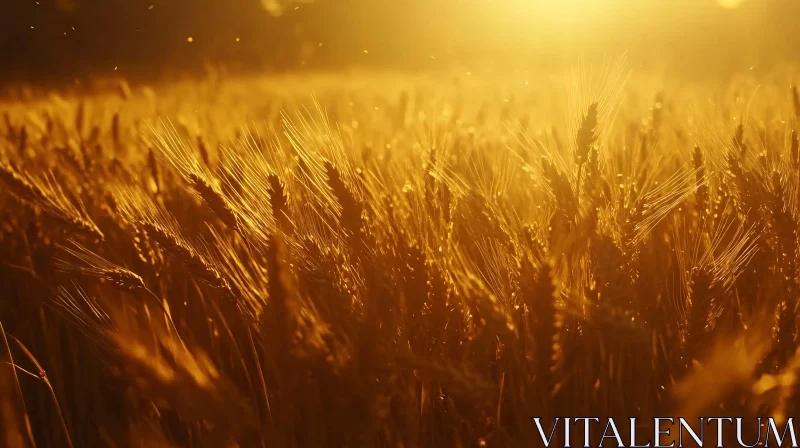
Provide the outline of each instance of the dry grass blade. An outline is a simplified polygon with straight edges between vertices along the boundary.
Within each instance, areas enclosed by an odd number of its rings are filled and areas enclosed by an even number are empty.
[[[39,188],[39,187],[22,176],[14,169],[4,163],[0,165],[0,179],[10,190],[15,195],[24,200],[45,202],[47,199],[46,193]]]
[[[21,175],[14,168],[0,162],[0,181],[6,184],[10,192],[23,201],[34,207],[40,207],[50,215],[68,226],[68,228],[76,233],[103,240],[104,236],[96,224],[65,195],[61,186],[57,183],[52,174],[40,180]]]
[[[163,250],[186,266],[189,271],[199,280],[222,293],[227,297],[232,299],[236,297],[226,278],[204,257],[172,234],[164,228],[154,223],[140,222],[139,224],[149,237],[159,245]]]
[[[23,352],[26,356],[36,367],[38,371],[38,376],[46,386],[50,392],[51,397],[55,406],[60,425],[63,431],[66,445],[70,448],[74,447],[65,421],[54,389],[44,369],[24,344],[19,340],[12,336],[11,338]]]
[[[196,174],[192,173],[188,175],[188,180],[192,188],[199,194],[202,199],[217,216],[224,223],[232,229],[239,229],[239,220],[232,207],[224,196],[214,188],[210,182],[203,177]]]
[[[598,123],[597,103],[592,103],[589,107],[587,113],[584,115],[576,136],[576,144],[575,161],[576,165],[581,166],[588,161],[591,149],[597,139],[596,130]]]
[[[292,224],[289,218],[288,201],[288,195],[285,190],[284,185],[276,174],[270,174],[268,178],[269,183],[269,187],[268,191],[270,200],[272,215],[280,230],[286,233],[291,233]]]
[[[59,259],[56,263],[59,268],[67,272],[72,271],[76,271],[86,273],[97,277],[109,282],[116,288],[128,291],[139,289],[145,289],[144,281],[140,276],[129,270],[112,263],[100,256],[92,252],[87,248],[72,239],[67,246],[58,246],[65,252],[81,264],[75,264],[68,261]]]

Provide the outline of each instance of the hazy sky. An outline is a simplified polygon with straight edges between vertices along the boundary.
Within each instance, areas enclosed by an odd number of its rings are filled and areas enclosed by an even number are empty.
[[[480,63],[507,65],[533,64],[543,68],[587,54],[628,52],[633,63],[654,64],[658,61],[696,70],[726,67],[733,69],[797,56],[799,0],[688,0],[401,0],[192,0],[14,0],[5,5],[0,20],[0,71],[24,77],[39,74],[110,72],[156,76],[165,71],[200,70],[212,63],[234,67],[261,66],[284,68],[355,65],[433,68]]]

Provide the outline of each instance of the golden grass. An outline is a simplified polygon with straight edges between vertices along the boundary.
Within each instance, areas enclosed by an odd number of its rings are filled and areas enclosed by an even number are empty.
[[[797,93],[779,80],[743,77],[708,85],[631,78],[617,62],[592,79],[511,74],[500,76],[325,75],[191,83],[80,96],[20,97],[1,106],[8,113],[0,133],[0,277],[3,344],[0,348],[0,444],[19,446],[521,446],[538,440],[532,416],[601,415],[621,418],[689,414],[755,415],[767,408],[782,417],[800,412],[797,386],[798,220],[800,216]]]

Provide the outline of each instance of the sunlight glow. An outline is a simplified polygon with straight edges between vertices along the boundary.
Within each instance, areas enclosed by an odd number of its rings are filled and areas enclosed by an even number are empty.
[[[717,0],[718,3],[721,7],[731,9],[736,8],[742,4],[744,0]]]
[[[492,3],[497,4],[507,14],[512,14],[521,18],[525,16],[565,23],[581,23],[603,21],[611,14],[625,8],[631,3],[627,0],[617,0],[613,1],[601,0],[562,0],[558,1],[542,0],[504,0],[499,5],[497,0],[493,0]]]

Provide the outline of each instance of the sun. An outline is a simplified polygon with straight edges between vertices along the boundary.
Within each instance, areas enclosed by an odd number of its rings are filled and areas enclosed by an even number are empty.
[[[718,3],[721,7],[729,9],[733,9],[738,7],[745,0],[717,0]]]

